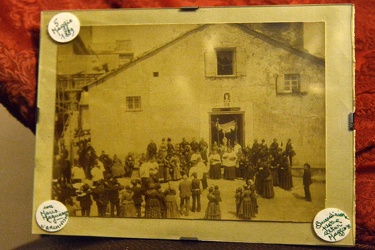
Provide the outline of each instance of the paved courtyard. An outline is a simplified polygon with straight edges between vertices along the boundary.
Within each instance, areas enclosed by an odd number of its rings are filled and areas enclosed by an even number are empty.
[[[302,182],[302,177],[297,176],[293,176],[293,182],[294,186],[291,191],[286,191],[278,187],[274,187],[275,197],[271,199],[266,199],[259,196],[257,200],[259,208],[256,217],[252,220],[257,221],[282,221],[305,222],[311,222],[319,210],[324,209],[325,193],[325,185],[324,176],[315,178],[310,188],[312,196],[312,202],[304,201],[304,190]],[[233,181],[220,179],[221,180],[214,180],[208,179],[208,185],[211,186],[218,185],[221,193],[222,201],[220,204],[223,220],[239,220],[235,215],[236,208],[234,196],[236,188],[244,186],[244,181],[241,179],[237,179]],[[182,215],[180,219],[203,219],[208,202],[207,198],[208,190],[203,190],[201,197],[202,210],[199,212],[190,212],[188,216]],[[130,179],[126,178],[122,178],[118,181],[123,185],[130,185]],[[93,202],[91,216],[97,216],[97,210],[95,202]],[[173,181],[169,183],[177,190],[178,190],[179,181]],[[168,183],[162,183],[161,185],[163,190],[167,187]],[[178,192],[176,197],[178,205],[179,203]],[[144,202],[143,204],[142,210],[144,213]]]

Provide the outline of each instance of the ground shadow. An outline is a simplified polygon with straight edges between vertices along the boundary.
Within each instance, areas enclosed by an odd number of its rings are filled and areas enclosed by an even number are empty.
[[[296,193],[291,192],[293,193],[292,194],[296,199],[303,200],[305,199],[305,197],[300,195]]]

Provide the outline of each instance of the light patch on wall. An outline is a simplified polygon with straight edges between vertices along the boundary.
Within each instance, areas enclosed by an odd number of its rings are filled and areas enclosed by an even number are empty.
[[[312,83],[309,87],[308,92],[308,94],[320,95],[324,95],[324,88],[321,87],[321,86],[313,84]]]
[[[215,47],[217,47],[219,42],[218,41],[218,37],[211,34],[212,35],[208,35],[204,37],[204,41],[203,42],[205,51],[214,51],[215,49]]]
[[[194,89],[192,88],[192,84],[190,83],[190,79],[187,77],[176,77],[175,82],[175,84],[179,87],[177,88],[178,92],[179,93],[176,93],[181,102],[186,103],[195,101],[194,98]]]

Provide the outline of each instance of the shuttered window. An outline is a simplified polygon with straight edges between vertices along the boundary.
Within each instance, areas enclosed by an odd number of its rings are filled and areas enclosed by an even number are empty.
[[[246,75],[246,60],[247,56],[245,51],[238,50],[235,48],[218,48],[213,51],[205,53],[205,73],[207,77],[231,77],[242,76]]]

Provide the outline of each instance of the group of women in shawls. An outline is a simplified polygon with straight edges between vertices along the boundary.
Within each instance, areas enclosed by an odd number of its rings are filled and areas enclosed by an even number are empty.
[[[258,212],[257,195],[256,193],[254,181],[250,180],[242,187],[237,188],[235,195],[236,207],[236,216],[240,219],[246,220],[250,220],[255,217]]]
[[[275,197],[274,196],[274,189],[273,178],[270,167],[267,163],[262,163],[264,164],[261,164],[257,172],[254,185],[256,191],[261,197],[270,199]]]
[[[170,184],[163,192],[161,189],[161,185],[158,183],[150,183],[148,189],[145,193],[145,218],[179,218],[180,216],[176,198],[176,191]]]
[[[208,204],[205,213],[204,219],[219,220],[221,219],[221,215],[220,202],[222,201],[221,196],[219,189],[219,188],[216,184],[214,187],[210,187],[208,191],[207,200],[208,198]]]

